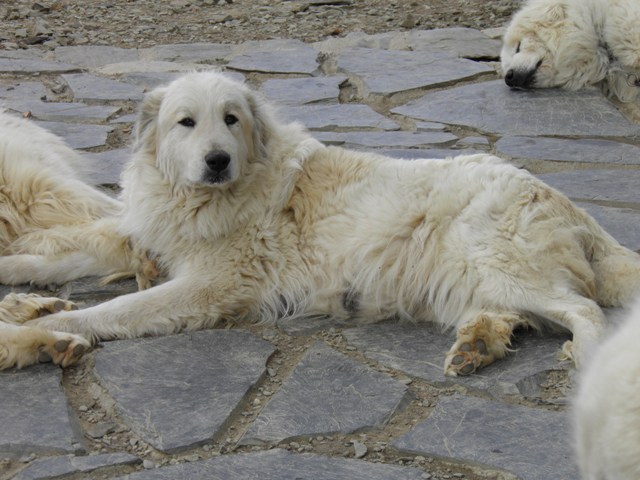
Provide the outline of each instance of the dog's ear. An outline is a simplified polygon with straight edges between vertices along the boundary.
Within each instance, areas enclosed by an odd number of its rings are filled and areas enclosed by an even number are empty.
[[[255,150],[254,155],[259,158],[266,158],[268,145],[274,133],[273,129],[276,124],[273,118],[274,115],[273,108],[260,93],[253,91],[249,91],[247,100],[253,119],[253,143]]]
[[[549,6],[544,13],[542,18],[545,24],[550,26],[556,24],[565,20],[566,16],[565,6],[559,3]]]
[[[143,99],[139,108],[134,133],[134,151],[138,151],[144,148],[155,148],[155,143],[152,139],[156,138],[157,121],[160,108],[166,92],[166,87],[159,87],[146,94]]]

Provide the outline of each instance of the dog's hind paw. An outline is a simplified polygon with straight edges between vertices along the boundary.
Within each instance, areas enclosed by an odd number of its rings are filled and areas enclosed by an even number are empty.
[[[488,352],[485,341],[480,338],[472,342],[463,342],[465,343],[456,342],[447,355],[445,362],[445,375],[451,376],[466,375],[472,374],[479,368],[493,361]]]
[[[468,375],[473,373],[478,369],[488,365],[497,359],[505,356],[509,349],[510,338],[513,326],[520,321],[519,316],[506,313],[499,313],[488,312],[481,314],[472,321],[460,327],[457,333],[457,340],[447,354],[445,360],[444,373],[449,376]]]

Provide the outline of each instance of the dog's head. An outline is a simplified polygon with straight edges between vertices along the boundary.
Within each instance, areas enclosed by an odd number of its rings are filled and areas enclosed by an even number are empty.
[[[507,85],[514,88],[548,88],[557,87],[575,90],[604,79],[608,62],[605,54],[597,46],[592,25],[581,25],[579,20],[568,18],[567,6],[563,1],[537,0],[530,0],[512,19],[505,32],[501,54],[502,71]]]
[[[149,157],[155,159],[155,165],[173,184],[202,185],[223,188],[237,180],[251,162],[262,161],[269,136],[269,108],[258,95],[243,84],[216,72],[202,72],[185,75],[167,86],[158,88],[147,95],[140,108],[136,130],[135,151],[143,151]]]

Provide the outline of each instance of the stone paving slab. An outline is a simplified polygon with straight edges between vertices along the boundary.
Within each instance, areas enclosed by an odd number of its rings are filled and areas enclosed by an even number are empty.
[[[640,251],[640,210],[627,208],[606,207],[595,204],[582,202],[576,202],[578,206],[583,208],[610,234],[619,242],[624,246],[634,251]]]
[[[147,442],[162,451],[170,452],[198,445],[214,437],[232,412],[236,410],[249,389],[262,377],[266,369],[265,363],[274,352],[274,346],[242,330],[210,330],[165,337],[125,341],[107,342],[96,355],[95,371],[102,384],[116,402],[117,407],[129,426]]]
[[[47,92],[47,88],[40,82],[27,81],[23,82],[9,82],[9,84],[4,85],[0,85],[0,98],[4,105],[7,101],[20,102],[42,100],[46,98]]]
[[[407,43],[410,48],[415,51],[428,51],[445,53],[460,57],[477,60],[499,60],[502,43],[499,39],[491,38],[479,31],[474,29],[461,27],[453,27],[433,30],[414,30],[407,33]]]
[[[61,75],[68,84],[76,101],[97,101],[120,100],[141,100],[143,95],[143,90],[139,87],[85,73]]]
[[[41,454],[82,453],[84,449],[82,437],[75,418],[69,409],[68,401],[61,386],[61,370],[50,365],[38,365],[25,370],[13,370],[0,373],[0,447],[0,458],[16,456],[16,458],[32,452]]]
[[[150,60],[157,60],[181,63],[202,63],[221,62],[231,55],[233,50],[231,45],[203,42],[201,43],[179,44],[173,44],[159,45],[152,47],[138,50],[141,59]]]
[[[86,46],[71,46],[73,47],[62,46],[55,49],[54,55],[56,60],[60,62],[65,62],[85,68],[95,68],[114,63],[139,60],[138,49],[125,49],[117,47],[94,45],[88,45]]]
[[[458,149],[448,148],[430,148],[410,149],[386,148],[377,150],[378,153],[395,158],[410,160],[415,159],[443,159],[450,158],[461,155],[469,155],[481,153],[488,153],[484,150],[472,148],[462,148]]]
[[[198,69],[196,64],[178,63],[155,60],[140,60],[128,62],[112,63],[96,69],[92,71],[98,75],[115,76],[132,73],[147,73],[178,72],[187,73]]]
[[[637,188],[640,183],[640,171],[636,170],[616,169],[589,169],[536,175],[547,184],[559,190],[569,197],[575,200],[585,200],[605,202],[636,203],[640,202],[640,192]]]
[[[94,184],[99,185],[118,185],[120,181],[120,175],[123,168],[129,160],[131,155],[131,149],[127,147],[96,153],[86,153],[85,155],[92,163],[92,167],[90,170],[91,175],[90,177]]]
[[[579,478],[572,456],[570,441],[567,436],[571,426],[566,414],[459,395],[449,397],[441,397],[429,418],[392,443],[395,448],[425,455],[432,455],[485,464],[512,472],[522,480],[575,480]]]
[[[567,362],[560,362],[557,358],[563,343],[569,338],[563,335],[551,336],[545,333],[544,337],[528,332],[520,332],[514,337],[512,346],[515,352],[470,376],[462,377],[446,377],[443,372],[444,360],[447,352],[456,339],[453,333],[443,333],[438,325],[427,323],[417,324],[399,323],[391,321],[344,330],[343,335],[351,345],[355,346],[369,358],[389,367],[422,379],[432,384],[447,385],[460,384],[474,390],[488,393],[497,398],[512,394],[518,394],[532,398],[540,397],[542,383],[546,381],[546,373],[553,370],[561,370],[568,367]]]
[[[18,74],[35,73],[40,74],[57,73],[78,71],[80,69],[75,65],[61,63],[35,59],[16,59],[0,58],[0,73],[7,74]]]
[[[279,449],[245,454],[229,455],[215,458],[205,461],[189,463],[132,474],[122,478],[122,480],[165,480],[205,478],[212,480],[366,480],[423,480],[427,478],[422,471],[414,468],[391,465],[369,463],[364,461],[309,454],[295,454]]]
[[[262,84],[261,89],[270,100],[280,105],[301,105],[311,103],[338,103],[339,85],[347,79],[343,76],[331,76],[329,77],[312,77],[285,79],[269,79]]]
[[[418,88],[431,87],[456,81],[473,78],[479,75],[494,72],[492,67],[468,60],[455,58],[445,54],[426,52],[385,51],[363,48],[352,48],[343,51],[337,58],[337,67],[339,71],[357,75],[362,79],[369,93],[383,95],[389,95]],[[402,75],[397,74],[402,71]]]
[[[569,92],[561,90],[514,90],[507,87],[502,80],[495,80],[452,88],[427,94],[419,99],[393,109],[392,112],[418,119],[471,127],[482,132],[510,135],[584,136],[591,137],[609,136],[638,138],[640,134],[640,126],[630,122],[597,90],[592,89],[575,92]]]
[[[281,116],[290,121],[299,121],[309,128],[318,130],[335,128],[350,129],[364,129],[399,130],[400,126],[395,122],[376,112],[367,105],[355,104],[341,104],[335,105],[292,106],[281,112]]]
[[[321,342],[316,342],[306,353],[287,380],[262,411],[242,439],[242,444],[258,444],[262,442],[279,442],[293,437],[355,432],[384,425],[391,416],[403,406],[407,399],[407,387],[385,375],[377,372],[337,352]]]
[[[79,149],[103,146],[106,144],[108,134],[114,130],[112,126],[99,125],[48,121],[38,121],[37,123],[41,126],[61,137],[67,144],[73,148]]]
[[[43,480],[53,478],[57,478],[62,476],[92,472],[101,468],[122,465],[128,465],[142,462],[137,456],[124,453],[114,453],[112,454],[102,454],[83,456],[73,456],[71,455],[45,458],[34,461],[16,475],[12,480]]]
[[[12,101],[10,100],[4,103],[6,107],[19,113],[26,112],[31,112],[32,116],[40,120],[46,121],[71,122],[94,122],[107,121],[107,119],[118,112],[121,108],[113,106],[89,105],[77,102],[69,103],[62,103],[44,102],[36,100],[18,101]]]
[[[566,162],[601,163],[613,165],[617,164],[624,165],[640,165],[640,146],[610,140],[586,138],[582,139],[565,139],[542,137],[506,136],[497,141],[495,146],[498,155],[519,159],[530,159]]]
[[[119,79],[121,81],[135,85],[143,88],[144,91],[148,91],[156,87],[167,84],[184,74],[181,72],[168,72],[165,71],[161,72],[132,72],[121,75]]]
[[[458,140],[458,137],[448,132],[336,132],[314,132],[313,135],[322,142],[337,145],[342,145],[348,148],[356,146],[363,146],[375,148],[380,147],[416,148],[428,145],[432,145],[452,143]]]
[[[301,43],[299,44],[295,43],[290,43],[275,51],[266,51],[262,48],[258,50],[252,50],[246,53],[235,56],[226,64],[227,68],[243,71],[249,71],[269,73],[312,74],[318,70],[319,65],[316,59],[317,53],[313,47]]]

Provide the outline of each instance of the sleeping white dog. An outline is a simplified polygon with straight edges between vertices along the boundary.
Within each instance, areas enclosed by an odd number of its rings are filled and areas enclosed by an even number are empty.
[[[640,92],[640,0],[529,0],[514,16],[505,32],[501,55],[502,71],[508,86],[522,88],[540,88],[559,87],[575,90],[591,85],[600,85],[606,93],[614,96],[624,102],[634,101]]]

